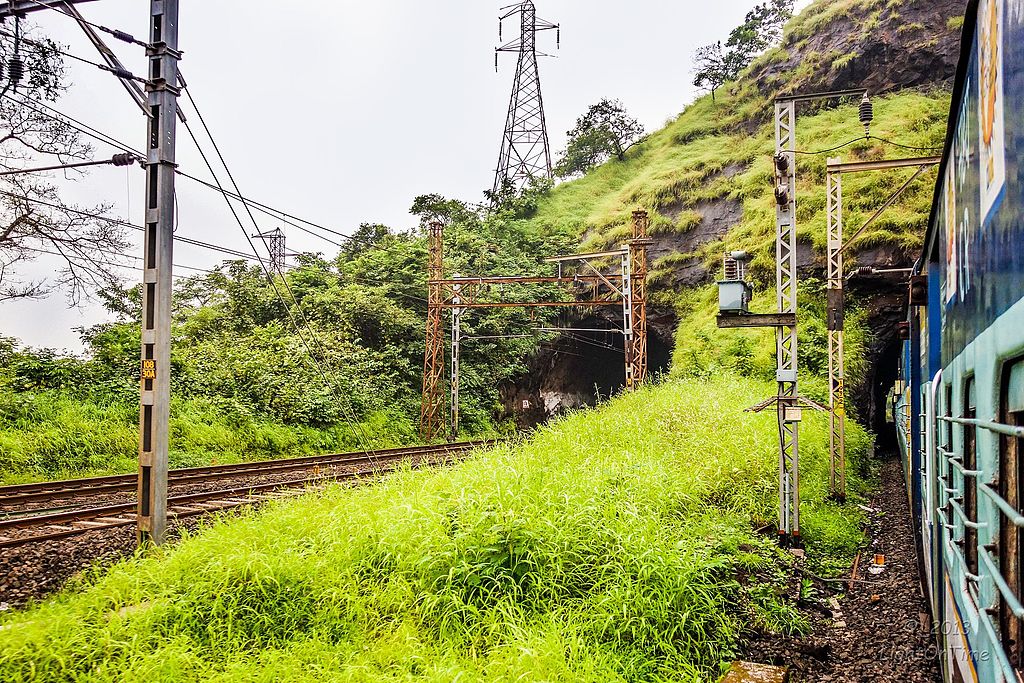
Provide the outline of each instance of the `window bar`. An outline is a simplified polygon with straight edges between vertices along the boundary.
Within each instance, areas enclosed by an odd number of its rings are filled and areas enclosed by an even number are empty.
[[[1004,680],[1010,681],[1015,680],[1016,674],[1009,662],[1002,647],[998,646],[993,649],[995,653],[995,657]],[[980,610],[981,617],[980,621],[986,632],[989,642],[999,644],[1000,638],[992,621],[988,610]]]
[[[951,422],[957,424],[979,427],[993,432],[1012,437],[1019,438],[1024,438],[1024,426],[1015,426],[997,422],[993,420],[986,420],[949,417],[939,416],[939,420]]]
[[[1024,607],[1014,595],[1010,587],[1003,578],[989,552],[986,548],[979,554],[988,569],[999,592],[1007,603],[1007,605],[1014,616],[1018,619],[1024,619]]]
[[[977,488],[992,500],[1009,519],[1014,526],[1020,527],[1024,527],[1024,516],[1018,512],[1000,495],[987,484],[979,484]]]

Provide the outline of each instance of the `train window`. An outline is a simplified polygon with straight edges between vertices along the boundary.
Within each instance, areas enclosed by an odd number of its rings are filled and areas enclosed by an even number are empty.
[[[979,570],[978,541],[978,530],[965,525],[964,542],[965,559],[969,573],[977,575]],[[964,476],[963,481],[963,503],[965,515],[971,522],[977,522],[977,477]],[[972,425],[965,425],[963,429],[964,438],[963,453],[963,463],[966,470],[977,470],[977,454],[976,427]],[[972,377],[967,380],[964,392],[964,403],[963,418],[968,419],[977,419],[976,380]]]
[[[1000,450],[999,493],[1016,510],[1020,510],[1024,499],[1022,468],[1024,464],[1024,438],[1000,436]],[[1000,571],[1015,596],[1022,597],[1022,577],[1024,573],[1022,562],[1022,547],[1024,543],[1024,531],[1012,524],[1004,515],[1000,515],[999,551]],[[1004,375],[1001,385],[1000,422],[1016,426],[1024,426],[1024,361],[1019,361],[1010,367]],[[1019,672],[1024,668],[1024,629],[1021,620],[1014,617],[1005,600],[1001,602],[1000,613],[1001,639],[1010,662]]]

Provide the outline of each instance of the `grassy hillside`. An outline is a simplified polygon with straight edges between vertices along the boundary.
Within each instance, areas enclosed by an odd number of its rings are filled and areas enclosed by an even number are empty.
[[[753,255],[750,274],[759,293],[756,310],[773,311],[775,208],[771,159],[775,147],[772,123],[773,93],[845,88],[844,70],[883,39],[894,45],[912,45],[923,54],[955,40],[956,22],[930,28],[905,21],[916,11],[955,12],[947,1],[940,9],[915,8],[900,0],[816,1],[788,23],[781,45],[758,58],[737,81],[699,99],[627,152],[625,160],[613,159],[579,179],[559,185],[540,202],[530,228],[577,235],[584,250],[612,247],[629,238],[630,213],[638,207],[648,210],[657,249],[649,280],[653,302],[675,309],[679,322],[673,369],[683,376],[721,365],[766,376],[773,368],[773,339],[768,332],[717,331],[713,322],[716,303],[713,287],[724,251],[745,250]],[[881,95],[873,93],[875,119],[868,140],[858,119],[857,101],[798,107],[798,235],[802,244],[812,247],[822,273],[826,233],[825,160],[836,155],[847,161],[935,155],[944,139],[950,96],[941,86],[923,86],[911,89],[894,88]],[[859,255],[878,249],[905,259],[919,249],[930,205],[935,176],[933,170],[917,180],[893,207],[853,241],[846,255],[848,267],[856,267]],[[843,176],[844,222],[848,238],[915,170],[908,169]],[[823,312],[823,283],[812,279],[801,291],[801,307],[811,314]],[[858,337],[858,302],[854,301],[850,359],[852,379],[863,366]],[[801,335],[813,343],[824,334],[820,314],[802,318]],[[733,208],[738,217],[725,233],[707,218],[721,208]],[[705,274],[701,283],[679,284],[678,273],[697,264]],[[894,83],[921,76],[896,71],[882,78],[870,73],[867,81]],[[821,367],[810,346],[803,367],[816,374]],[[850,35],[843,21],[858,24]]]
[[[122,680],[493,681],[704,681],[734,654],[742,630],[799,631],[805,627],[779,583],[790,556],[776,547],[770,529],[775,507],[776,441],[774,415],[741,412],[775,390],[772,384],[722,374],[710,380],[675,381],[616,399],[596,412],[577,414],[541,431],[526,444],[498,448],[450,470],[405,472],[364,489],[334,488],[223,522],[175,547],[117,565],[91,583],[23,613],[0,617],[0,679],[7,681]],[[830,551],[848,555],[860,540],[857,507],[838,508],[825,501],[827,429],[822,415],[809,415],[801,434],[804,526],[812,562]],[[862,429],[850,429],[853,485],[857,490],[867,441]]]

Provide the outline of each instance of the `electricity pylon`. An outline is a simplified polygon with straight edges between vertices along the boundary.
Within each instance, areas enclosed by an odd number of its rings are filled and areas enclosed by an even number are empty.
[[[518,61],[493,189],[497,196],[509,182],[515,189],[523,189],[533,178],[552,178],[552,165],[537,62],[536,35],[538,31],[556,29],[556,42],[560,44],[560,26],[537,18],[534,3],[530,0],[504,8],[507,12],[499,17],[499,40],[501,40],[501,22],[515,15],[520,14],[521,31],[519,38],[498,47],[495,52],[495,67],[497,71],[498,52],[518,52]]]

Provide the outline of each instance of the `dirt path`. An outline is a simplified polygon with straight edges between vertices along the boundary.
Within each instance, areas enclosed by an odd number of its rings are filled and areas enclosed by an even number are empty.
[[[802,638],[751,638],[747,655],[751,660],[791,666],[791,683],[935,683],[939,678],[934,640],[929,630],[926,603],[921,595],[914,534],[899,460],[892,458],[882,462],[881,483],[869,506],[868,519],[869,547],[862,553],[857,582],[850,591],[846,585],[816,582],[817,599],[804,603],[804,612],[813,625],[812,634]],[[884,569],[878,571],[871,566],[874,554],[884,555]]]

